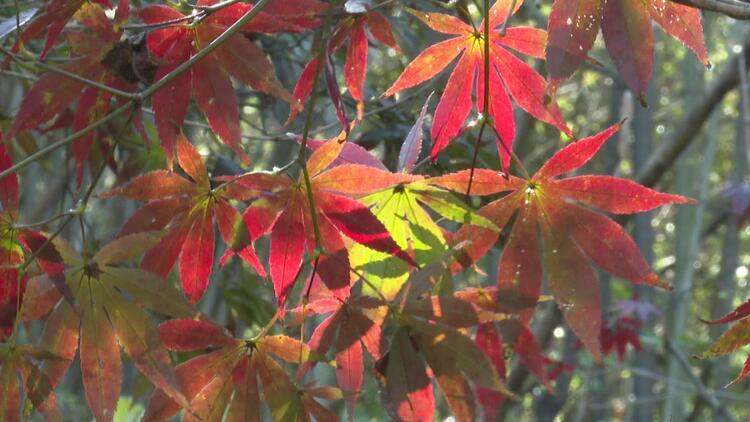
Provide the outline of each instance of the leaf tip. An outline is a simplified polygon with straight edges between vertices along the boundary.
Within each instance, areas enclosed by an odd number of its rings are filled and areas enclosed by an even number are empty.
[[[676,204],[696,204],[700,201],[696,199],[691,197],[681,196],[677,195],[677,197],[675,201]]]
[[[665,289],[665,290],[672,291],[674,286],[670,283],[664,281],[655,273],[651,272],[642,279],[642,282],[646,284]]]
[[[645,92],[642,92],[638,94],[638,98],[640,105],[644,108],[648,108],[648,104],[646,100]]]

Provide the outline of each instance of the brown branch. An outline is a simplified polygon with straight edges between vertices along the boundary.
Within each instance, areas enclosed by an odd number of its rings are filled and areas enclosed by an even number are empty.
[[[242,27],[260,13],[271,0],[260,0],[253,8],[248,11],[205,47],[157,81],[139,93],[135,93],[133,98],[112,112],[75,133],[42,149],[20,161],[11,167],[0,172],[0,179],[25,167],[35,161],[60,147],[64,146],[105,124],[129,109],[136,106],[177,77],[188,70],[198,61],[202,59],[225,42],[229,38],[239,31]]]
[[[689,146],[717,106],[724,98],[726,94],[736,88],[740,80],[739,63],[740,55],[736,55],[726,64],[719,75],[714,79],[699,102],[687,111],[673,133],[654,153],[644,166],[642,171],[637,175],[636,179],[639,183],[652,188],[657,183],[685,149]],[[745,36],[742,46],[742,51],[747,61],[750,61],[750,31]],[[746,65],[744,71],[749,70]]]
[[[717,12],[739,20],[750,20],[750,3],[728,0],[671,0],[673,2],[700,9],[707,11]]]

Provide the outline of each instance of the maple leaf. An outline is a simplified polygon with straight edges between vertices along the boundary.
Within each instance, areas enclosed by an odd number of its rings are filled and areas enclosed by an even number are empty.
[[[504,348],[501,336],[493,324],[486,323],[479,326],[476,333],[475,340],[477,345],[490,359],[496,371],[503,381],[507,379]],[[483,408],[484,420],[489,421],[497,419],[501,408],[507,397],[488,388],[477,387],[477,399]]]
[[[412,265],[416,265],[413,259],[400,248],[383,225],[364,204],[347,196],[353,189],[378,190],[400,183],[419,179],[419,176],[396,174],[361,165],[351,164],[342,165],[326,170],[340,155],[345,143],[332,140],[315,150],[308,160],[307,165],[316,209],[312,211],[306,193],[305,181],[302,176],[296,181],[287,178],[281,189],[253,203],[245,213],[247,219],[256,220],[256,227],[250,231],[262,234],[270,232],[270,271],[276,297],[282,310],[300,270],[306,248],[310,256],[316,254],[316,235],[320,235],[320,254],[315,257],[315,271],[326,285],[338,298],[348,297],[350,260],[342,235],[369,248],[396,256]],[[245,180],[241,177],[233,184],[239,188],[245,185]]]
[[[207,321],[184,319],[173,319],[159,325],[159,334],[169,349],[175,351],[193,351],[216,347],[220,349],[194,357],[176,367],[175,374],[194,412],[185,414],[186,421],[200,420],[205,421],[221,420],[228,407],[228,420],[236,421],[260,420],[260,406],[262,402],[267,404],[274,420],[303,420],[313,414],[320,420],[339,420],[336,416],[315,401],[316,397],[331,399],[341,398],[341,394],[330,388],[312,388],[298,389],[273,356],[285,362],[301,364],[318,358],[307,345],[295,339],[281,335],[264,336],[259,339],[246,340],[233,338],[226,330]],[[144,417],[144,421],[158,421],[167,420],[179,412],[180,406],[160,390],[156,390],[149,401]]]
[[[41,371],[40,366],[42,362],[54,361],[60,358],[34,345],[12,345],[0,342],[0,389],[3,393],[0,397],[0,417],[3,421],[12,422],[19,422],[26,419],[30,409],[22,406],[24,395],[39,412],[48,420],[60,420],[61,416],[56,406],[55,397],[48,379]],[[23,415],[18,410],[24,409]]]
[[[121,237],[104,246],[92,258],[84,260],[62,241],[54,240],[67,265],[65,281],[75,303],[61,299],[47,318],[42,337],[42,346],[60,358],[43,369],[53,387],[57,385],[79,349],[81,371],[86,399],[97,421],[112,420],[119,395],[123,377],[120,347],[124,349],[139,371],[157,387],[184,406],[189,406],[175,380],[169,356],[144,308],[175,317],[189,317],[197,313],[182,297],[177,290],[150,272],[120,266],[157,242],[149,234],[134,234]],[[133,298],[132,302],[126,299],[123,292]]]
[[[48,0],[34,16],[23,31],[20,36],[17,43],[13,47],[13,53],[17,52],[22,45],[36,38],[41,34],[46,31],[47,35],[43,49],[40,55],[40,59],[43,59],[54,44],[68,22],[80,8],[88,3],[84,0]],[[106,0],[96,0],[93,2],[106,7],[111,8],[111,3]],[[120,5],[127,4],[128,0],[120,1]]]
[[[377,379],[395,406],[391,416],[395,419],[406,421],[419,421],[432,420],[435,408],[435,401],[431,378],[423,359],[421,358],[408,334],[407,329],[399,329],[393,336],[390,350],[382,359],[377,362],[375,367]]]
[[[392,188],[371,194],[359,200],[366,204],[383,224],[400,247],[409,253],[420,266],[426,265],[442,256],[448,249],[442,229],[434,222],[427,210],[432,210],[445,220],[461,223],[470,223],[490,229],[498,230],[493,223],[470,209],[463,201],[440,186],[440,178],[433,178],[422,181],[400,184]],[[365,292],[371,294],[376,293],[381,294],[390,299],[398,292],[409,276],[409,269],[406,262],[377,251],[355,245],[350,252],[353,267],[367,274],[371,283],[365,287]],[[454,176],[468,180],[470,171],[463,171],[447,177]],[[379,290],[372,292],[373,287]]]
[[[221,236],[229,248],[221,263],[236,253],[252,266],[259,275],[265,277],[266,273],[255,252],[246,226],[240,213],[228,202],[232,197],[225,185],[212,190],[206,168],[197,150],[184,136],[179,135],[177,147],[178,164],[188,174],[189,179],[172,172],[160,170],[138,176],[123,186],[104,193],[100,197],[122,197],[149,202],[133,214],[123,226],[119,236],[139,232],[161,230],[169,225],[168,230],[157,245],[146,253],[141,266],[163,277],[167,276],[179,257],[179,273],[183,290],[191,303],[198,301],[207,290],[213,266],[215,244],[213,222],[217,223]]]
[[[12,332],[20,298],[26,285],[26,277],[19,278],[19,270],[13,267],[24,263],[24,252],[18,240],[18,232],[13,228],[13,224],[17,217],[19,209],[18,177],[13,173],[0,180],[0,204],[2,208],[0,215],[0,263],[5,267],[0,270],[0,340],[9,336]],[[0,167],[3,171],[12,165],[11,159],[4,145],[0,145]]]
[[[27,228],[16,228],[19,212],[20,199],[19,194],[19,181],[16,173],[11,173],[0,180],[0,241],[0,263],[3,267],[0,271],[0,341],[11,335],[14,327],[17,312],[27,285],[27,272],[20,273],[19,267],[24,264],[27,258],[27,253],[34,257],[40,268],[52,277],[59,277],[63,270],[62,262],[53,245],[49,244],[48,239],[43,233]],[[4,144],[0,146],[0,170],[7,170],[13,165],[12,160]]]
[[[654,0],[645,2],[637,0],[626,0],[611,2],[600,0],[554,0],[548,22],[548,42],[545,54],[547,61],[549,94],[553,95],[559,85],[587,60],[587,56],[601,27],[606,47],[626,85],[645,103],[645,94],[652,74],[654,50],[652,19],[667,33],[691,49],[705,66],[711,67],[704,43],[701,10],[666,0]]]
[[[399,307],[390,307],[400,325],[393,337],[390,351],[377,362],[375,367],[379,380],[393,405],[393,418],[401,420],[430,420],[434,411],[434,400],[431,379],[436,381],[457,420],[475,420],[475,404],[471,384],[508,396],[512,396],[503,383],[503,377],[489,355],[478,345],[468,337],[462,329],[490,322],[501,316],[494,312],[495,306],[489,295],[474,291],[461,291],[453,293],[450,277],[450,263],[458,252],[455,248],[435,262],[414,272],[403,288],[398,299]],[[483,312],[483,307],[491,308],[491,312]]]
[[[344,18],[334,29],[327,47],[327,55],[332,55],[343,46],[348,38],[349,45],[347,50],[345,68],[345,78],[347,87],[350,94],[358,103],[358,112],[360,116],[363,111],[364,88],[367,66],[367,58],[369,45],[366,32],[366,28],[377,41],[399,52],[400,49],[394,38],[392,28],[386,17],[376,11],[368,11],[364,13],[353,14]],[[319,60],[316,56],[305,65],[292,94],[297,106],[292,108],[287,121],[288,125],[301,111],[313,88]]]
[[[478,213],[501,227],[506,227],[512,216],[516,215],[508,241],[502,252],[498,269],[498,302],[521,313],[525,307],[529,319],[528,307],[536,303],[540,293],[543,265],[546,271],[551,291],[572,330],[596,358],[600,358],[601,307],[598,280],[591,266],[591,261],[604,270],[631,282],[669,288],[651,269],[635,243],[619,225],[605,216],[573,203],[574,201],[615,214],[627,214],[647,211],[666,204],[683,204],[691,202],[689,198],[657,192],[625,179],[591,175],[557,179],[559,175],[576,169],[590,160],[612,134],[620,129],[619,123],[600,133],[570,144],[551,157],[534,176],[527,180],[511,176],[507,179],[496,174],[495,192],[509,192],[505,196],[484,206]],[[461,262],[465,265],[474,262],[493,246],[498,237],[498,233],[466,224],[454,236],[454,242],[472,240]],[[541,246],[537,238],[540,231],[543,240]]]
[[[503,35],[499,27],[522,5],[522,1],[499,0],[495,2],[490,11],[491,42],[489,47],[490,55],[490,103],[487,111],[484,103],[484,35],[457,18],[449,15],[409,10],[412,14],[437,32],[456,36],[427,48],[408,65],[396,81],[383,95],[389,96],[433,78],[459,56],[458,63],[449,78],[436,110],[431,132],[434,143],[430,154],[433,160],[459,133],[472,108],[472,89],[477,75],[476,97],[478,111],[492,119],[492,125],[496,132],[498,152],[506,168],[510,159],[509,155],[515,136],[515,125],[510,97],[525,111],[537,119],[556,127],[569,136],[573,136],[556,105],[544,101],[544,79],[532,68],[508,50],[511,49],[530,56],[542,58],[547,34],[542,30],[529,27],[509,27]]]
[[[59,73],[48,71],[37,80],[24,98],[6,138],[12,138],[23,130],[36,129],[67,110],[72,102],[79,101],[72,122],[72,129],[77,132],[108,114],[113,93],[90,86]],[[71,61],[58,66],[60,69],[98,83],[124,91],[133,91],[135,86],[119,79],[103,62],[105,58],[120,40],[123,31],[119,27],[127,20],[129,13],[129,1],[120,1],[117,9],[114,22],[110,23],[102,6],[90,3],[76,5],[74,18],[88,30],[69,29],[65,31],[74,57]],[[85,162],[89,155],[95,141],[102,141],[108,137],[106,131],[96,130],[79,137],[72,145],[73,156],[76,162],[77,182],[81,183]],[[135,128],[140,129],[139,116],[134,115]]]
[[[378,299],[364,296],[341,298],[336,297],[318,281],[311,279],[314,288],[310,296],[316,299],[296,309],[292,313],[304,319],[311,315],[320,315],[331,314],[316,326],[308,343],[311,350],[322,356],[332,348],[335,356],[337,383],[344,393],[350,420],[354,418],[354,408],[364,382],[364,361],[363,346],[375,360],[382,358],[383,347],[381,330],[388,312],[387,304]],[[312,362],[300,366],[297,377],[299,379],[317,362]]]
[[[733,325],[716,340],[708,350],[699,355],[695,356],[698,359],[704,359],[728,354],[736,351],[750,343],[750,316],[750,300],[739,306],[734,310],[723,316],[715,320],[700,320],[707,324],[723,324],[738,321]],[[738,383],[750,373],[750,358],[748,356],[739,375],[726,386],[728,387]]]
[[[607,355],[616,349],[618,359],[623,362],[628,343],[636,350],[642,350],[639,336],[637,330],[641,323],[635,318],[625,316],[617,318],[607,326],[602,327],[601,336],[601,342],[602,354]]]
[[[474,420],[474,396],[469,382],[512,396],[505,386],[489,358],[469,337],[457,330],[438,324],[425,322],[406,316],[403,325],[398,328],[392,338],[390,351],[376,363],[376,373],[387,394],[387,399],[393,403],[394,419],[409,421],[431,420],[434,412],[435,402],[432,385],[433,376],[442,391],[450,408],[458,420]]]
[[[292,97],[276,78],[273,66],[266,57],[265,52],[242,34],[238,33],[230,37],[209,56],[197,62],[189,69],[155,93],[152,100],[159,139],[171,166],[175,146],[179,141],[182,125],[188,110],[191,93],[214,133],[244,160],[249,162],[249,158],[240,146],[241,139],[238,101],[230,77],[258,91],[275,96],[292,104]],[[168,74],[222,34],[231,25],[252,9],[253,4],[235,3],[210,14],[198,22],[181,25],[174,25],[154,30],[147,35],[147,47],[160,64],[156,72],[157,80]],[[273,32],[289,30],[300,30],[317,25],[317,20],[311,19],[312,15],[324,6],[315,0],[298,0],[293,2],[276,1],[242,28],[250,32]],[[186,19],[185,15],[170,7],[162,5],[151,5],[140,10],[139,17],[146,23],[155,25],[177,19]],[[198,6],[209,6],[216,3],[212,0],[200,0]]]
[[[403,183],[375,193],[368,185],[351,184],[339,187],[348,194],[356,196],[367,195],[358,199],[370,208],[379,221],[385,226],[399,247],[408,252],[420,266],[424,266],[441,257],[448,249],[442,230],[434,221],[427,210],[432,210],[444,219],[462,224],[469,223],[496,230],[494,224],[476,213],[449,191],[460,184],[467,185],[471,172],[467,170],[432,178]],[[407,262],[390,255],[359,245],[354,245],[350,250],[350,258],[353,268],[366,274],[369,282],[363,288],[364,293],[382,295],[387,299],[392,299],[410,276]],[[402,146],[399,169],[402,174],[409,174],[418,157],[421,146],[421,126],[426,110],[426,103],[421,114]],[[474,175],[477,185],[482,185],[485,170],[477,170]]]

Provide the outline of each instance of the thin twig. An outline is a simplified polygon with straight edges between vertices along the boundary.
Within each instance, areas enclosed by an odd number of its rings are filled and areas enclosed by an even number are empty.
[[[312,124],[312,119],[316,96],[312,96],[307,111],[303,131],[302,139],[299,146],[297,157],[297,161],[300,165],[305,185],[305,190],[314,231],[316,249],[316,253],[319,253],[322,245],[320,232],[311,180],[306,164],[305,155],[310,132],[310,128]],[[324,24],[316,31],[314,43],[317,53],[317,58],[315,70],[313,77],[313,82],[312,93],[316,89],[326,50],[326,42],[324,42],[324,33],[330,24],[331,18],[330,13],[326,17]],[[330,12],[332,8],[328,8]]]
[[[15,62],[24,67],[28,67],[30,63],[44,70],[61,75],[91,87],[99,89],[120,97],[133,100],[139,98],[139,94],[123,91],[68,71],[55,66],[52,66],[38,60],[31,58],[23,58],[16,54],[15,54],[3,47],[0,47],[0,52],[8,57]]]
[[[697,390],[699,396],[715,410],[727,419],[725,420],[733,421],[734,417],[728,413],[726,407],[724,407],[718,399],[703,383],[693,372],[691,366],[686,357],[668,338],[666,341],[666,348],[677,360],[679,364],[691,381]]]
[[[470,196],[472,184],[482,136],[489,117],[490,79],[489,75],[490,69],[490,19],[489,10],[490,12],[489,0],[484,0],[484,17],[483,21],[484,27],[483,42],[484,40],[483,48],[484,58],[483,56],[484,73],[483,110],[482,121],[476,141],[471,163],[469,179],[466,194],[467,199]]]
[[[61,147],[66,145],[87,134],[112,120],[127,110],[139,104],[180,75],[191,68],[196,63],[221,45],[229,38],[236,33],[267,6],[271,0],[260,0],[257,4],[223,32],[220,36],[215,39],[189,59],[181,64],[176,68],[140,93],[136,93],[132,99],[105,116],[77,132],[38,151],[0,173],[0,179],[27,166],[38,159]]]

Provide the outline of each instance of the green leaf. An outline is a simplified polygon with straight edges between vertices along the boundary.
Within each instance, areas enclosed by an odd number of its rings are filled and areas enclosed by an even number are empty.
[[[410,189],[415,195],[419,201],[429,207],[443,217],[452,221],[463,224],[470,224],[499,232],[500,230],[494,223],[475,212],[462,201],[454,195],[449,192],[434,187],[426,186],[427,187],[416,189]]]
[[[417,263],[422,266],[426,265],[440,257],[446,248],[446,243],[441,231],[426,212],[419,206],[412,193],[402,188],[394,188],[361,198],[361,202],[369,206],[375,215],[389,231],[399,247],[413,254]],[[365,276],[367,280],[363,287],[364,294],[376,294],[373,287],[388,299],[393,299],[409,277],[409,266],[400,259],[356,244],[350,251],[350,260],[352,267]]]

